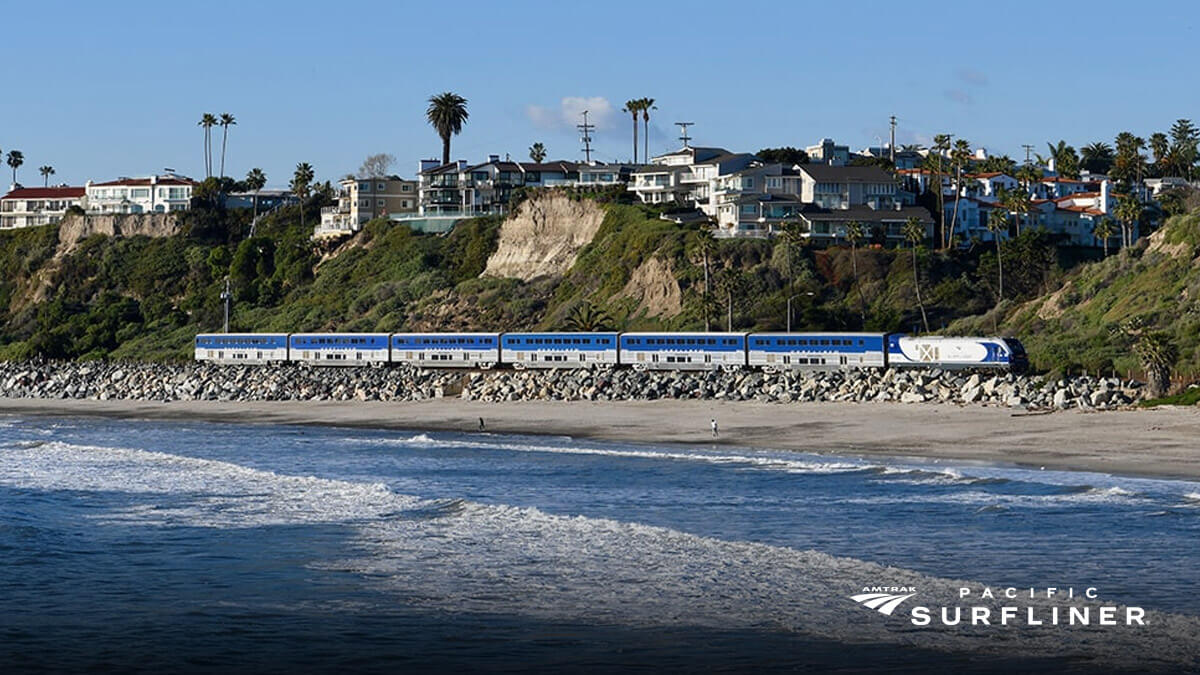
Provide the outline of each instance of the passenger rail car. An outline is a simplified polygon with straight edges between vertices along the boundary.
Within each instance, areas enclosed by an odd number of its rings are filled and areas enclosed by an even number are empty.
[[[505,333],[501,335],[501,345],[502,362],[517,369],[532,368],[579,368],[618,364],[618,333],[585,333],[551,332],[547,333]]]
[[[748,338],[747,365],[761,368],[769,372],[796,369],[814,369],[883,368],[887,365],[886,334],[880,333],[751,333]]]
[[[391,353],[393,362],[432,367],[456,367],[490,369],[500,363],[500,333],[398,333],[391,336]]]
[[[658,332],[654,333],[620,333],[620,363],[640,370],[659,369],[703,370],[708,369],[733,369],[746,367],[746,333],[673,333]]]
[[[289,346],[292,361],[317,365],[344,365],[348,366],[365,365],[381,366],[389,362],[390,358],[388,341],[388,334],[378,333],[303,333],[290,335]]]
[[[261,364],[289,361],[287,334],[254,333],[248,334],[222,333],[220,334],[200,334],[195,337],[195,359],[199,361],[208,361],[224,364]]]

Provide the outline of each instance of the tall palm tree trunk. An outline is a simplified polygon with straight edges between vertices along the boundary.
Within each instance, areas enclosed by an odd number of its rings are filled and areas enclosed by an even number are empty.
[[[638,164],[638,119],[637,119],[636,110],[633,115],[633,163]]]
[[[224,170],[228,129],[228,125],[224,125],[220,165],[220,177],[224,179],[225,175]]]
[[[865,309],[866,307],[865,294],[859,281],[856,251],[856,244],[852,241],[852,267],[855,286],[857,287],[860,300],[860,316],[861,322],[865,327]]]
[[[643,132],[643,142],[644,146],[643,159],[648,162],[649,156],[648,143],[649,139],[648,122],[648,116],[643,118],[644,123]]]
[[[961,188],[962,171],[960,166],[957,172],[957,176],[955,188],[956,189],[954,206],[951,224],[949,232],[946,238],[948,249],[953,237],[953,234],[956,228],[957,216],[959,211],[959,207]]]
[[[450,161],[450,137],[451,136],[447,135],[442,136],[443,146],[443,158],[442,165],[444,166],[449,165]]]
[[[914,274],[914,285],[916,297],[922,317],[922,322],[926,333],[930,332],[927,316],[920,290],[920,284],[917,260],[917,253],[915,244],[912,249],[912,259]]]
[[[998,233],[994,238],[996,243],[997,251],[998,277],[998,283],[999,291],[998,293],[999,301],[1003,301],[1004,294],[1003,275],[1002,263],[1001,242]]]
[[[709,259],[707,251],[703,252],[704,274],[704,311],[705,331],[711,331],[710,312],[710,276]]]

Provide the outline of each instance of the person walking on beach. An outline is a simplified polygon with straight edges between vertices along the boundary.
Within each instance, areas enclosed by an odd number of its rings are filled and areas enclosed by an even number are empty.
[[[478,422],[479,422],[478,426],[478,430],[481,432],[485,431],[485,425],[483,417],[479,417]]]
[[[718,438],[718,425],[714,417],[713,419],[710,420],[711,429],[713,438]]]

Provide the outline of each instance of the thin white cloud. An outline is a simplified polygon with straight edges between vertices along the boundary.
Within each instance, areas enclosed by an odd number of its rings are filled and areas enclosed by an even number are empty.
[[[536,128],[553,131],[574,131],[576,125],[582,123],[582,112],[588,111],[588,122],[596,127],[597,132],[609,131],[615,126],[617,110],[605,97],[595,97],[564,97],[557,108],[531,104],[526,106],[526,116]]]

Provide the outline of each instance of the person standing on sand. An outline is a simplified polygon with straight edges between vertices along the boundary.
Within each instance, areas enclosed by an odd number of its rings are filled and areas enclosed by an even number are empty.
[[[485,431],[485,426],[484,419],[480,416],[478,422],[479,420],[478,430],[481,432]]]
[[[713,419],[710,420],[711,429],[713,438],[718,438],[718,425],[714,417]]]

